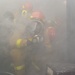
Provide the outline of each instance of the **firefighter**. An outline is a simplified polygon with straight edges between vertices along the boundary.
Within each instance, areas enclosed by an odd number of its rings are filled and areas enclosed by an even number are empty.
[[[36,75],[37,73],[41,75],[42,73],[41,73],[42,70],[41,69],[42,67],[41,67],[41,64],[39,63],[40,62],[38,57],[39,54],[37,54],[41,52],[41,49],[43,47],[43,40],[44,40],[44,24],[46,24],[44,23],[44,20],[45,19],[43,13],[39,11],[33,11],[30,17],[31,21],[28,27],[27,28],[29,28],[29,32],[32,32],[31,35],[30,35],[33,40],[31,41],[33,42],[33,46],[32,46],[32,54],[31,54],[31,65],[32,65],[32,68],[34,68],[34,71],[32,71],[33,69],[31,69],[30,73],[28,73],[28,75],[30,74],[33,74],[32,72],[34,72],[34,74]],[[37,42],[39,42],[37,43]],[[40,44],[38,45],[38,44]],[[30,28],[29,27],[30,27]],[[32,72],[31,71],[32,71]]]
[[[36,45],[34,44],[39,41],[39,36],[43,36],[43,24],[44,26],[43,19],[43,15],[42,17],[41,13],[38,12],[36,15],[33,15],[35,16],[31,15],[32,16],[33,16],[32,18],[30,23],[29,26],[29,27],[27,26],[25,29],[25,31],[27,31],[26,33],[29,32],[29,36],[26,37],[26,39],[22,37],[22,36],[24,32],[23,28],[24,29],[24,27],[22,28],[17,29],[19,30],[13,31],[15,32],[11,38],[10,41],[11,50],[10,55],[12,59],[13,63],[13,67],[16,74],[17,75],[24,75],[26,71],[27,67],[25,66],[28,66],[24,64],[26,64],[25,59],[28,57],[26,56],[28,51],[29,58],[28,56],[30,62],[29,63],[33,65],[38,71],[39,69],[35,63],[34,60],[33,56],[34,58],[37,52],[37,49],[32,47]],[[37,28],[35,24],[35,27],[32,26],[31,25],[31,21],[33,26],[33,23],[35,23],[36,25],[37,22]],[[28,47],[29,48],[30,45],[30,53],[28,49],[25,49]],[[33,31],[28,31],[26,30],[27,28],[30,30],[32,30]],[[29,29],[30,25],[31,27],[33,28]],[[36,32],[39,30],[41,32]],[[41,25],[41,30],[40,28]],[[28,59],[27,60],[28,62]]]
[[[55,37],[55,28],[53,27],[49,27],[48,29],[48,33],[51,43]]]
[[[31,18],[30,16],[32,22],[33,22],[35,26],[33,27],[35,27],[34,32],[34,36],[35,34],[39,36],[42,41],[44,38],[44,28],[45,24],[44,20],[45,18],[43,13],[39,11],[36,11],[32,12]]]
[[[53,22],[51,22],[46,29],[47,42],[48,46],[52,46],[51,47],[54,45],[56,34],[55,23]]]
[[[26,45],[24,43],[26,42],[25,38],[23,41],[23,37],[22,37],[25,30],[25,24],[24,26],[23,21],[19,22],[19,21],[15,23],[15,28],[11,37],[9,41],[10,45],[10,50],[11,48],[10,53],[11,59],[13,64],[12,67],[16,75],[24,75],[25,73],[25,61],[24,63],[25,55],[24,57],[25,53],[24,55],[25,51],[24,53],[24,48],[22,48]],[[24,21],[25,21],[25,20],[24,19]],[[23,46],[23,45],[24,45],[24,46]]]
[[[25,26],[22,24],[15,23],[19,25],[15,26],[15,30],[14,30],[12,35],[9,41],[10,45],[10,50],[11,48],[10,53],[11,59],[13,64],[12,67],[16,75],[24,75],[25,73],[25,61],[24,63],[25,56],[23,56],[27,53],[24,52],[24,46],[26,46],[26,40],[22,37],[25,29]],[[25,53],[25,54],[24,55],[24,53]]]
[[[32,70],[34,67],[34,73],[36,73],[36,70],[38,73],[40,69],[39,68],[36,64],[35,60],[34,59],[35,55],[36,56],[38,50],[37,49],[35,46],[35,45],[38,46],[35,44],[39,42],[39,37],[40,36],[42,35],[43,31],[43,22],[42,18],[43,20],[42,16],[40,19],[40,14],[35,17],[33,16],[34,19],[31,19],[30,24],[29,22],[29,26],[28,24],[26,28],[25,27],[25,32],[26,32],[28,36],[27,35],[26,39],[21,36],[23,35],[19,36],[18,35],[18,34],[13,35],[13,38],[10,40],[14,40],[12,42],[13,49],[11,50],[11,54],[10,52],[13,62],[14,69],[16,74],[19,75],[27,74],[30,75],[28,74],[33,72]],[[37,27],[35,26],[34,28],[33,23],[37,25],[38,26],[39,24],[39,27]],[[36,32],[39,30],[41,32]],[[28,71],[31,69],[31,72]],[[40,28],[41,26],[41,30]],[[37,35],[39,34],[39,36]]]
[[[31,13],[33,8],[32,9],[32,4],[29,2],[25,3],[22,7],[22,16],[24,16],[29,17]]]
[[[10,52],[11,59],[13,64],[12,67],[16,75],[24,75],[25,74],[25,67],[26,65],[25,65],[25,59],[27,54],[25,51],[26,51],[25,47],[28,46],[26,44],[27,43],[27,39],[24,38],[23,34],[24,34],[25,31],[25,25],[26,25],[26,23],[24,23],[24,21],[27,22],[27,17],[26,18],[23,18],[21,16],[19,16],[19,20],[18,21],[16,21],[16,23],[15,23],[15,28],[13,33],[9,41],[10,44],[10,49],[12,50]],[[27,8],[25,10],[27,12]],[[29,8],[28,8],[29,11]],[[20,18],[21,18],[21,19]],[[22,20],[21,20],[22,19]]]

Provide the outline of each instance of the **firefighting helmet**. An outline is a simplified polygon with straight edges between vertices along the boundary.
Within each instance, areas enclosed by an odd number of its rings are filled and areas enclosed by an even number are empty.
[[[42,19],[40,20],[44,19],[44,16],[42,12],[38,11],[34,11],[34,13],[33,11],[30,17],[32,19]]]
[[[29,2],[26,3],[26,4],[22,6],[23,10],[31,11],[32,9],[32,4]]]

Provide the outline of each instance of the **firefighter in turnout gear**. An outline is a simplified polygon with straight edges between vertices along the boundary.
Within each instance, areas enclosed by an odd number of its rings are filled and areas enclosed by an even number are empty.
[[[44,28],[45,24],[44,20],[45,18],[42,12],[38,11],[34,11],[34,13],[33,11],[30,17],[31,19],[31,24],[34,25],[34,28],[33,32],[34,30],[34,35],[38,35],[39,36],[39,40],[42,41],[43,41],[44,37]]]
[[[15,16],[20,18],[17,18],[17,19],[15,23],[15,28],[9,42],[10,43],[10,47],[11,49],[10,54],[13,64],[13,66],[12,66],[14,70],[16,75],[24,75],[25,73],[25,61],[26,55],[26,51],[25,46],[26,48],[27,39],[24,38],[23,35],[25,31],[25,26],[28,20],[26,16],[25,18],[21,16]],[[32,10],[28,8],[30,8],[28,4],[26,4],[25,7],[24,12],[22,14],[26,13],[28,17],[29,14],[27,13],[31,11],[28,10]]]
[[[51,49],[52,50],[54,46],[56,34],[55,24],[53,20],[52,22],[48,23],[48,27],[47,25],[45,33],[46,35],[46,41],[47,39],[46,43],[47,47],[50,47]]]
[[[27,26],[21,25],[19,24],[17,28],[18,28],[16,31],[16,28],[10,40],[10,46],[11,48],[10,55],[13,62],[13,68],[15,72],[16,75],[22,75],[27,74],[26,71],[27,73],[27,69],[29,64],[32,64],[39,72],[39,67],[36,65],[35,60],[34,58],[38,50],[36,50],[40,47],[37,47],[39,44],[38,45],[39,41],[43,41],[43,37],[44,23],[43,21],[44,17],[42,13],[38,11],[37,12],[33,12],[31,15],[31,18]],[[24,33],[26,37],[23,37],[23,35]],[[27,66],[26,63],[27,62],[27,64],[28,64]],[[28,63],[27,61],[29,61]]]

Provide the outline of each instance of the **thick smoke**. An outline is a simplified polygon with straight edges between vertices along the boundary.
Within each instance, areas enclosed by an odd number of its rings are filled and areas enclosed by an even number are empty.
[[[13,18],[15,17],[13,17],[13,13],[14,13],[19,10],[20,10],[21,7],[23,3],[28,1],[30,2],[33,4],[33,10],[41,10],[44,14],[46,18],[46,20],[50,21],[51,20],[57,21],[56,20],[60,21],[60,24],[57,23],[56,30],[57,28],[57,34],[55,46],[54,50],[53,52],[55,53],[50,53],[49,50],[40,49],[42,50],[39,53],[39,57],[38,57],[37,57],[40,61],[41,59],[40,57],[44,57],[42,58],[42,61],[46,62],[50,61],[55,62],[62,61],[60,62],[65,61],[68,59],[66,58],[65,58],[67,53],[66,50],[67,50],[66,47],[66,8],[64,4],[64,1],[60,0],[27,0],[27,1],[21,0],[3,0],[1,1],[0,2],[0,17],[1,15],[0,20],[0,38],[1,50],[8,51],[9,51],[9,49],[7,45],[9,39],[14,44],[15,39],[14,41],[12,41],[13,39],[11,37],[13,33],[15,37],[16,35],[16,39],[20,36],[17,36],[18,33],[24,33],[21,31],[23,31],[25,27],[28,23],[30,21],[26,21],[24,17],[23,19],[19,14],[17,17],[19,20],[18,19],[17,23],[13,23],[13,20],[12,22]],[[7,15],[7,12],[12,13],[9,15]],[[9,16],[12,14],[12,16],[10,17]],[[12,18],[11,20],[10,18],[11,18]]]

